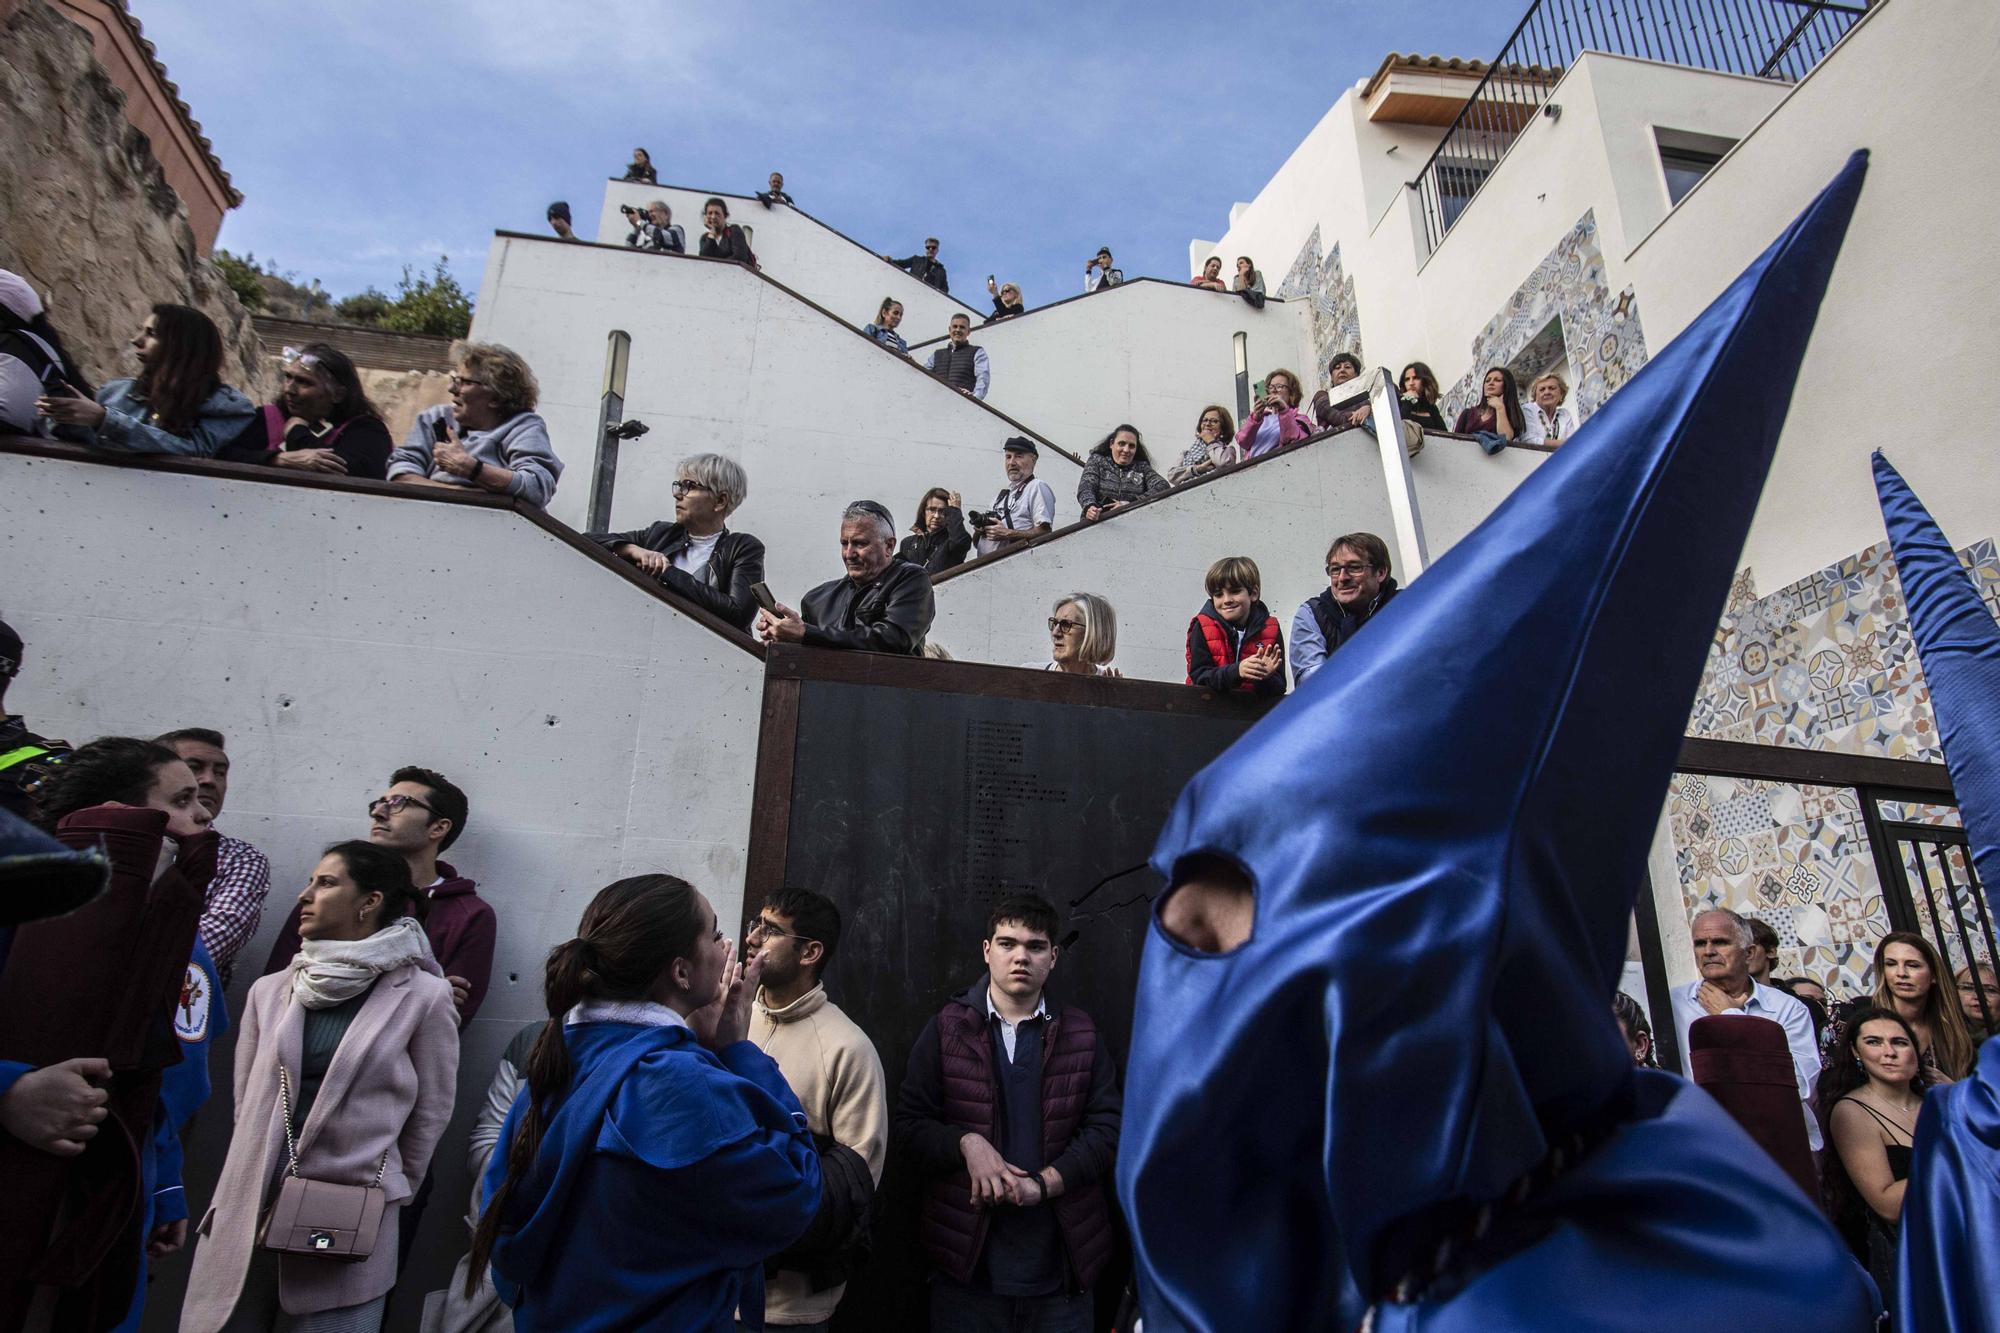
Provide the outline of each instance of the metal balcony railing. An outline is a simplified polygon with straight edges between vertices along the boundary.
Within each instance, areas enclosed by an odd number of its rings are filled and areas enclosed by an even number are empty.
[[[1535,0],[1412,185],[1419,195],[1427,253],[1438,245],[1575,58],[1587,49],[1790,83],[1803,78],[1866,11],[1866,4],[1837,4],[1822,0]]]

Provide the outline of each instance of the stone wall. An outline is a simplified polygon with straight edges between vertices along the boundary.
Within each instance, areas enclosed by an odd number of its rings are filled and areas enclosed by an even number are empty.
[[[0,267],[20,273],[43,294],[52,320],[78,364],[97,382],[135,373],[125,347],[153,303],[171,302],[196,306],[216,321],[225,339],[224,379],[247,389],[260,383],[259,344],[248,316],[213,264],[200,257],[186,211],[168,182],[146,136],[126,122],[123,95],[98,63],[88,34],[38,0],[18,0],[0,10],[0,172]]]

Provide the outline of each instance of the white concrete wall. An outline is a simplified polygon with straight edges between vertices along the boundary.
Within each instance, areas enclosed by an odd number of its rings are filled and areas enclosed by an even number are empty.
[[[973,329],[972,341],[988,350],[993,372],[987,402],[1082,456],[1121,421],[1138,426],[1158,469],[1167,472],[1194,437],[1194,425],[1203,406],[1219,402],[1236,414],[1234,334],[1244,332],[1252,382],[1281,366],[1308,377],[1311,354],[1309,309],[1304,302],[1269,302],[1259,311],[1236,296],[1146,279]],[[922,362],[942,341],[934,340],[911,351]]]
[[[920,495],[933,484],[984,497],[1003,484],[1001,442],[1018,431],[1001,417],[736,264],[649,255],[595,246],[500,236],[491,251],[473,334],[514,347],[531,363],[542,385],[541,407],[566,469],[550,513],[580,528],[587,510],[607,333],[619,327],[633,335],[625,415],[647,422],[651,433],[622,447],[611,528],[626,531],[672,515],[671,486],[679,459],[696,452],[717,451],[739,460],[749,472],[749,500],[731,526],[756,534],[768,547],[767,583],[792,606],[809,587],[839,575],[837,532],[839,511],[854,498],[880,499],[906,529]],[[1077,465],[1045,448],[1038,471],[1056,490],[1059,523],[1076,519]]]
[[[1806,204],[1857,147],[1871,149],[1870,170],[1799,377],[1769,483],[1742,559],[1765,594],[1885,538],[1868,463],[1872,448],[1888,453],[1954,540],[1962,546],[1994,535],[2000,510],[2000,460],[1983,425],[1979,395],[2000,355],[1993,310],[2000,301],[2000,233],[1993,216],[2000,151],[1983,128],[2000,120],[1995,54],[2000,48],[2000,8],[1974,0],[1889,0],[1856,26],[1842,45],[1648,237],[1636,238],[1628,264],[1641,296],[1649,339],[1678,333]]]
[[[1536,117],[1433,255],[1423,256],[1410,238],[1416,195],[1405,191],[1358,236],[1349,201],[1367,196],[1367,164],[1393,158],[1350,94],[1342,99],[1211,249],[1256,254],[1269,277],[1318,224],[1324,249],[1339,240],[1346,270],[1355,280],[1368,360],[1428,359],[1448,386],[1470,367],[1470,342],[1585,211],[1595,212],[1610,290],[1633,286],[1649,349],[1656,353],[1705,308],[1827,182],[1854,148],[1872,149],[1871,172],[1798,381],[1787,429],[1743,560],[1767,592],[1882,539],[1866,454],[1881,443],[1962,542],[1989,536],[2000,500],[2000,462],[1973,425],[1979,418],[1963,387],[1983,383],[2000,350],[1991,311],[2000,292],[2000,233],[1991,218],[1999,152],[1988,137],[1948,127],[1986,124],[2000,108],[1992,60],[2000,44],[2000,10],[1976,0],[1877,4],[1806,80],[1787,85],[1593,53],[1576,60],[1552,96],[1561,118]],[[1678,207],[1670,207],[1656,149],[1659,128],[1742,140]],[[1903,395],[1883,387],[1913,373],[1917,382]]]
[[[1357,89],[1344,95],[1211,250],[1228,258],[1249,252],[1275,285],[1317,225],[1324,254],[1339,244],[1344,272],[1354,280],[1366,360],[1397,365],[1420,359],[1429,363],[1447,388],[1469,369],[1473,340],[1586,211],[1595,211],[1611,291],[1629,282],[1623,262],[1631,243],[1664,216],[1669,203],[1653,136],[1654,126],[1731,138],[1749,133],[1786,93],[1782,84],[1590,52],[1574,62],[1550,97],[1563,114],[1533,119],[1433,255],[1422,252],[1418,194],[1403,185],[1418,174],[1441,135],[1436,128],[1369,122]],[[1651,345],[1657,346],[1645,294],[1638,300]]]
[[[500,918],[491,991],[464,1039],[457,1114],[438,1155],[437,1190],[409,1287],[440,1288],[465,1239],[454,1219],[465,1198],[464,1135],[502,1047],[524,1022],[542,1015],[542,961],[550,945],[570,936],[590,895],[623,874],[666,870],[696,883],[726,921],[739,916],[761,694],[761,661],[584,557],[512,511],[0,454],[0,568],[7,570],[5,615],[29,646],[7,703],[41,732],[80,743],[105,734],[153,735],[186,724],[225,732],[234,766],[221,828],[258,846],[271,860],[274,880],[261,931],[240,956],[230,1002],[234,1014],[324,844],[366,834],[365,805],[402,764],[433,766],[463,786],[472,802],[466,832],[446,858],[478,882]],[[217,1091],[202,1117],[189,1174],[199,1204],[218,1173],[230,1122],[227,1050],[217,1052]],[[176,1310],[185,1263],[162,1265],[155,1309]],[[113,539],[136,562],[124,569],[104,552]]]
[[[1177,682],[1185,679],[1185,637],[1189,621],[1205,601],[1204,575],[1215,559],[1246,554],[1257,561],[1264,581],[1263,600],[1287,627],[1301,602],[1325,588],[1324,559],[1329,541],[1347,531],[1373,531],[1396,549],[1378,449],[1373,437],[1357,429],[1287,452],[1015,555],[949,577],[936,584],[937,616],[932,637],[959,658],[1009,665],[1048,660],[1045,620],[1058,598],[1075,591],[1108,596],[1120,617],[1116,663],[1127,676]],[[1412,467],[1433,558],[1465,535],[1547,455],[1516,449],[1490,459],[1472,442],[1432,436]]]
[[[750,196],[722,195],[729,210],[731,222],[752,228],[751,244],[763,271],[858,328],[872,321],[884,297],[894,297],[906,307],[902,332],[910,340],[942,333],[951,313],[974,309],[965,302],[977,301],[974,321],[992,308],[983,293],[983,278],[953,267],[950,254],[940,253],[949,277],[960,286],[962,301],[941,293],[880,259],[881,252],[901,258],[920,253],[923,237],[903,238],[875,253],[809,216],[785,205],[767,209]],[[653,199],[666,199],[674,222],[685,230],[689,254],[696,253],[703,229],[702,206],[711,193],[613,180],[607,183],[597,240],[621,245],[630,229],[618,206],[642,208]]]

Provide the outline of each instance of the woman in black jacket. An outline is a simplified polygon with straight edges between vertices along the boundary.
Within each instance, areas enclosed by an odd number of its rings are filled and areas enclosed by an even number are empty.
[[[327,343],[311,343],[302,348],[285,347],[281,392],[276,402],[262,407],[235,439],[216,454],[221,461],[262,463],[292,470],[384,480],[393,445],[386,425],[367,396],[352,359]]]
[[[756,268],[757,261],[740,226],[728,222],[727,204],[720,197],[710,197],[705,201],[703,211],[705,231],[699,242],[699,256],[733,260]]]
[[[692,455],[679,464],[675,486],[675,522],[659,521],[640,531],[584,534],[681,597],[747,631],[759,610],[751,589],[764,578],[765,548],[753,535],[729,531],[723,522],[747,497],[747,474],[736,461],[715,453]]]
[[[898,558],[921,566],[931,575],[954,567],[963,562],[972,544],[971,536],[963,520],[959,495],[938,486],[926,492],[918,507],[917,516],[910,535],[903,540],[897,552]]]

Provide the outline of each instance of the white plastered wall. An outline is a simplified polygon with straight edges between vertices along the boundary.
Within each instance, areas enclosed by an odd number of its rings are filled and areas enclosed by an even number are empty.
[[[1378,446],[1365,431],[1354,430],[1278,455],[1034,548],[946,578],[936,585],[937,617],[931,637],[959,658],[1008,665],[1046,661],[1050,650],[1044,622],[1057,599],[1077,590],[1109,597],[1119,618],[1117,664],[1128,677],[1183,681],[1187,624],[1205,600],[1204,575],[1214,561],[1230,554],[1255,558],[1263,579],[1263,600],[1290,635],[1290,620],[1302,602],[1325,588],[1324,559],[1329,541],[1347,531],[1374,531],[1396,549]],[[1491,459],[1469,441],[1433,437],[1411,467],[1434,557],[1462,538],[1547,455],[1511,449]]]
[[[910,340],[942,333],[951,314],[972,309],[965,302],[979,297],[979,314],[991,309],[969,272],[952,273],[949,253],[940,253],[948,274],[963,286],[964,301],[940,293],[806,214],[782,205],[767,209],[753,198],[725,195],[730,222],[751,228],[751,246],[763,271],[858,328],[873,320],[884,297],[894,297],[906,307],[901,333]],[[696,253],[703,228],[703,205],[710,193],[612,180],[607,183],[597,240],[621,245],[631,228],[619,210],[621,204],[643,209],[652,199],[665,199],[675,224],[684,229],[689,253]],[[921,252],[921,235],[893,254],[899,258]]]
[[[1872,448],[1888,453],[1954,541],[1965,546],[2000,530],[2000,467],[1976,392],[2000,360],[2000,229],[1993,221],[2000,152],[1982,128],[1999,121],[2000,8],[1973,0],[1891,0],[1875,9],[1769,119],[1714,170],[1649,237],[1636,238],[1628,264],[1644,308],[1649,340],[1678,332],[1824,188],[1854,148],[1871,148],[1870,169],[1792,397],[1786,426],[1743,559],[1765,594],[1885,539],[1868,462]]]
[[[1194,425],[1203,406],[1219,402],[1236,415],[1234,336],[1243,332],[1251,381],[1282,365],[1306,376],[1311,355],[1309,311],[1304,302],[1270,302],[1255,310],[1239,297],[1147,279],[973,329],[971,341],[987,349],[993,374],[987,402],[1082,456],[1117,423],[1138,425],[1157,470],[1166,473],[1194,438]],[[940,343],[935,341],[911,349],[921,363]]]
[[[791,606],[810,587],[838,576],[838,514],[854,498],[879,499],[907,530],[919,495],[935,484],[983,498],[1004,483],[1001,445],[1017,428],[894,355],[736,264],[647,255],[596,246],[499,236],[491,252],[473,334],[517,349],[535,370],[543,390],[540,408],[566,469],[550,513],[581,529],[590,490],[607,333],[621,327],[633,337],[624,414],[648,423],[650,434],[622,445],[611,529],[631,530],[673,515],[671,487],[679,459],[695,452],[718,451],[739,461],[749,473],[749,499],[730,526],[755,534],[767,545],[767,583]],[[1044,448],[1038,471],[1056,490],[1058,523],[1075,519],[1078,465]]]
[[[437,1156],[437,1189],[409,1288],[438,1289],[463,1246],[464,1136],[502,1047],[525,1021],[545,1016],[541,988],[545,951],[571,934],[590,895],[617,877],[651,870],[680,874],[706,893],[725,922],[739,916],[761,698],[762,662],[507,510],[0,454],[0,567],[8,571],[6,616],[28,644],[7,702],[40,732],[80,743],[105,734],[153,735],[183,725],[213,726],[227,736],[234,769],[220,827],[269,856],[273,883],[260,931],[240,955],[229,1005],[234,1014],[324,844],[367,834],[366,803],[406,763],[435,768],[463,786],[472,802],[466,833],[445,858],[477,882],[500,920],[491,990],[464,1039],[456,1116]],[[217,1176],[230,1122],[226,1050],[189,1171],[204,1192]],[[164,1265],[154,1307],[176,1309],[186,1264]],[[143,578],[103,558],[111,542],[144,558]]]

